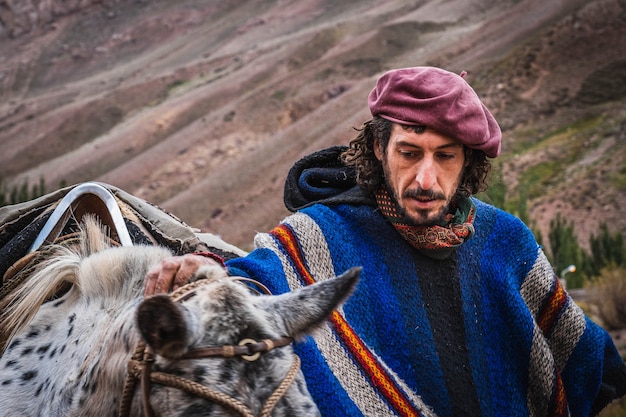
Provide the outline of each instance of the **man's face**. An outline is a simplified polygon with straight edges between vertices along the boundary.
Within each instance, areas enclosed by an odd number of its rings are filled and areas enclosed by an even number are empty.
[[[417,133],[398,124],[394,123],[392,128],[386,154],[376,142],[374,146],[376,156],[382,163],[387,187],[397,202],[402,214],[409,221],[417,225],[432,225],[440,222],[448,211],[450,203],[458,188],[465,163],[465,155],[463,145],[455,140],[430,129]]]

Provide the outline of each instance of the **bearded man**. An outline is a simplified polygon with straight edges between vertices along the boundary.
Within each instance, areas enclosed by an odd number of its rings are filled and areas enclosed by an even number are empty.
[[[626,369],[608,334],[585,316],[561,285],[533,234],[519,219],[472,196],[485,189],[491,159],[499,156],[502,133],[495,119],[462,75],[431,67],[394,69],[380,76],[368,99],[372,115],[349,146],[322,150],[298,161],[288,174],[284,199],[292,214],[273,230],[255,236],[255,250],[245,257],[226,262],[229,273],[259,280],[276,295],[334,276],[354,266],[362,266],[360,282],[354,294],[316,335],[296,345],[309,389],[323,416],[568,416],[592,416],[626,392]],[[199,264],[215,261],[206,257],[191,255],[170,259],[147,275],[147,295],[184,284]]]

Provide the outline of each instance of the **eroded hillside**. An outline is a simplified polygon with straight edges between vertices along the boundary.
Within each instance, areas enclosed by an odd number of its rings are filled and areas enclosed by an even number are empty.
[[[601,220],[626,233],[626,222],[619,209],[626,205],[626,109],[626,4],[619,0],[552,2],[534,0],[508,1],[262,1],[125,1],[119,0],[66,9],[56,14],[41,11],[42,19],[10,34],[6,28],[0,38],[0,139],[0,177],[12,185],[44,178],[49,187],[93,179],[109,182],[168,209],[193,226],[217,233],[234,243],[248,248],[255,231],[268,229],[283,217],[282,185],[289,166],[300,156],[322,147],[347,142],[369,116],[365,99],[379,73],[399,66],[438,65],[457,72],[468,70],[467,78],[492,109],[504,129],[504,151],[496,166],[507,187],[507,204],[513,212],[524,198],[533,221],[544,230],[557,211],[575,222],[583,244]]]

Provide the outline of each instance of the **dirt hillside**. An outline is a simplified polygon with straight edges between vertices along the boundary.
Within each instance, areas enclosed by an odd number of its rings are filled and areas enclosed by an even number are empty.
[[[378,75],[389,68],[435,64],[456,72],[468,71],[467,78],[498,118],[504,131],[503,155],[494,162],[506,190],[506,203],[513,212],[524,203],[534,223],[544,231],[557,211],[575,222],[582,245],[602,221],[626,233],[626,217],[620,212],[626,203],[626,2],[622,0],[546,0],[300,1],[191,0],[38,2],[26,0],[0,10],[0,144],[0,178],[10,186],[45,179],[48,188],[89,180],[106,181],[164,207],[195,227],[219,234],[232,243],[249,249],[255,231],[268,230],[286,214],[282,204],[283,181],[291,163],[308,152],[350,140],[358,126],[369,117],[365,100]]]

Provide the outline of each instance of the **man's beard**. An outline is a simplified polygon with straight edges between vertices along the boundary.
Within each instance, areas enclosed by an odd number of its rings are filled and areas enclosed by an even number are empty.
[[[434,213],[430,210],[417,210],[416,215],[410,216],[404,207],[400,203],[401,199],[397,195],[394,189],[387,183],[388,190],[391,191],[390,196],[393,200],[398,210],[398,214],[402,217],[404,222],[409,225],[416,226],[432,226],[442,224],[446,215],[449,211],[450,205],[450,201],[441,207],[438,212]],[[416,187],[418,188],[405,190],[402,195],[402,198],[407,199],[415,199],[424,198],[447,201],[446,196],[442,193],[438,193],[431,190],[425,190],[420,187]]]
[[[434,213],[429,210],[417,210],[415,215],[412,216],[408,214],[406,209],[400,203],[401,200],[389,180],[391,177],[386,159],[381,160],[384,174],[383,177],[389,194],[394,203],[397,208],[397,214],[401,216],[403,220],[407,225],[416,226],[427,226],[443,225],[445,217],[450,210],[451,203],[457,198],[457,194],[459,190],[460,176],[456,185],[456,192],[448,199],[444,193],[431,190],[426,190],[419,186],[414,189],[408,189],[403,192],[402,198],[427,198],[431,199],[442,200],[446,202],[439,210],[438,212]]]

